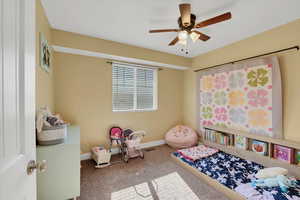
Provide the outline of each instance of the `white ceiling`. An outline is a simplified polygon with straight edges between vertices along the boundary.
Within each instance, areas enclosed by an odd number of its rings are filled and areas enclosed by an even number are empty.
[[[243,39],[300,18],[300,0],[191,0],[187,1],[173,0],[41,0],[50,23],[53,28],[82,34],[128,44],[183,56],[193,57],[198,55]],[[212,37],[206,42],[198,41],[195,43],[190,42],[187,47],[189,51],[188,55],[181,51],[183,46],[178,44],[171,47],[167,44],[176,37],[176,33],[148,33],[149,29],[178,28],[177,19],[180,14],[178,8],[178,4],[185,2],[191,3],[192,7],[192,13],[196,14],[198,22],[231,10],[233,16],[231,20],[200,29],[204,33]]]

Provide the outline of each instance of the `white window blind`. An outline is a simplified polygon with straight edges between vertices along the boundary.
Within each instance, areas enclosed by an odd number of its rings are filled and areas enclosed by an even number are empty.
[[[112,99],[113,111],[142,111],[153,110],[157,109],[157,69],[134,67],[136,66],[130,66],[117,63],[113,63],[112,72]]]

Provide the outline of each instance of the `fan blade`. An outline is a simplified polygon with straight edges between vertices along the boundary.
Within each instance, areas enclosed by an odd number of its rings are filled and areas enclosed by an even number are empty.
[[[177,37],[169,43],[169,46],[172,46],[176,44],[179,40],[179,38]]]
[[[227,12],[227,13],[217,16],[201,22],[195,25],[195,28],[200,28],[208,26],[214,24],[227,20],[231,19],[232,16],[230,12]]]
[[[150,30],[149,33],[153,33],[168,32],[177,32],[181,30],[178,29],[159,29],[155,30]]]
[[[205,41],[209,40],[211,38],[209,36],[200,32],[196,30],[191,31],[194,32],[200,35],[199,38],[200,40]]]
[[[179,8],[181,14],[181,18],[182,24],[184,27],[188,27],[190,25],[191,21],[191,5],[189,4],[181,4],[180,3]]]

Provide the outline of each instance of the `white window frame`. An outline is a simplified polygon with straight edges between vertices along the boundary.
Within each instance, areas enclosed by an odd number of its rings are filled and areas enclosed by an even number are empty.
[[[113,71],[113,67],[116,66],[131,68],[135,69],[134,71],[134,107],[133,109],[123,110],[114,110],[113,105],[113,96],[112,99],[112,112],[141,112],[154,111],[158,110],[158,68],[154,68],[146,67],[140,65],[119,63],[120,62],[113,62],[112,65],[112,73]],[[137,76],[137,71],[136,69],[144,69],[153,70],[153,108],[149,109],[137,109],[137,90],[136,86]],[[112,83],[112,89],[113,87],[113,81]]]

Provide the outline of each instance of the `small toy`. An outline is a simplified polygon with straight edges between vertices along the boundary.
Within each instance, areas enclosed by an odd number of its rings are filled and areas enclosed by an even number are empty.
[[[110,165],[111,152],[110,151],[105,149],[105,148],[97,146],[98,147],[93,147],[92,150],[92,156],[93,160],[98,164],[94,167],[97,168],[101,168],[106,167]]]
[[[110,148],[111,150],[113,145],[117,145],[122,156],[122,160],[127,163],[129,159],[137,157],[144,158],[144,154],[140,146],[142,140],[146,133],[145,131],[134,131],[130,129],[123,130],[122,128],[115,126],[110,129],[109,133],[110,143]]]
[[[139,157],[143,159],[144,158],[144,154],[142,150],[141,149],[140,145],[143,138],[146,134],[146,132],[141,130],[139,131],[132,131],[127,137],[126,141],[125,141],[127,149],[126,150],[128,157],[131,158]]]
[[[128,162],[128,155],[126,153],[126,148],[124,132],[122,128],[117,126],[113,126],[115,127],[111,127],[109,131],[110,145],[110,152],[111,150],[114,145],[118,146],[119,152],[121,154],[123,162]]]
[[[252,186],[254,187],[258,186],[259,187],[274,187],[279,186],[282,192],[287,192],[289,187],[295,187],[297,183],[296,184],[296,180],[291,178],[287,178],[286,176],[282,175],[278,175],[278,176],[270,178],[262,179],[253,180],[252,182]]]

